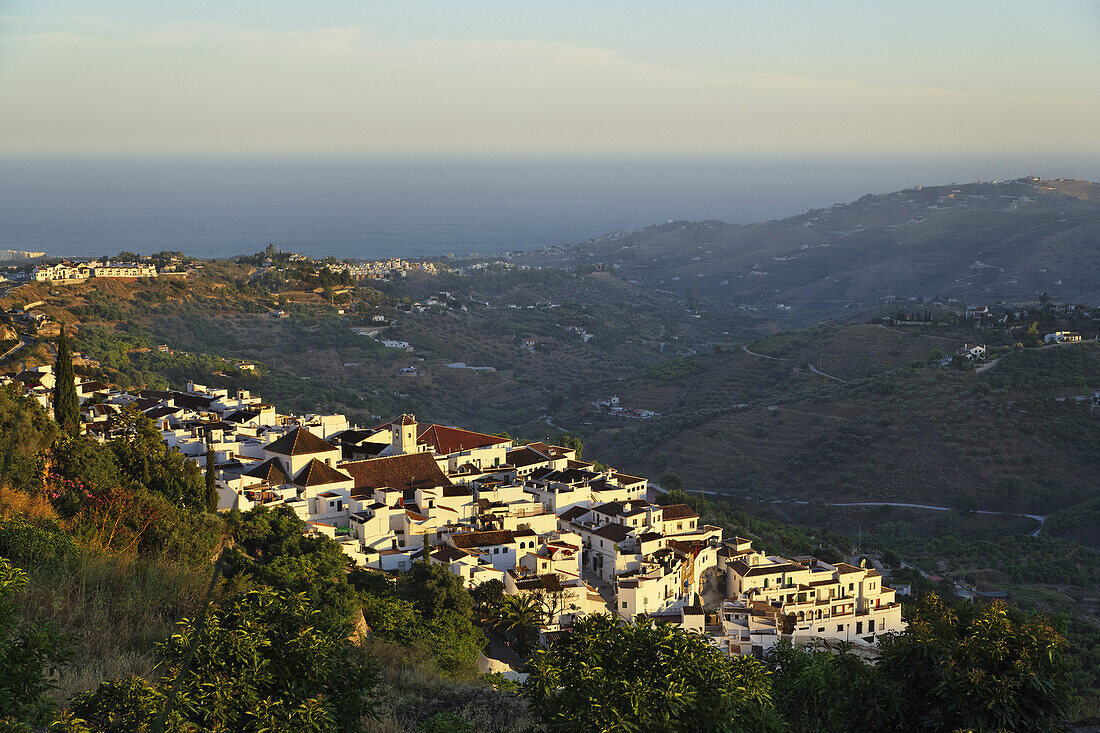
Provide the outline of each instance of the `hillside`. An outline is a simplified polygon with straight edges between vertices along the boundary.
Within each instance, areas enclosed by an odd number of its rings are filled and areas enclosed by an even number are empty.
[[[532,254],[521,261],[575,268],[603,265],[637,284],[711,299],[720,303],[772,309],[781,304],[793,308],[792,317],[802,324],[852,308],[876,304],[885,296],[958,298],[962,302],[981,302],[1035,300],[1044,291],[1057,300],[1091,301],[1100,298],[1100,185],[1081,181],[1027,179],[998,183],[975,183],[915,188],[878,195],[780,220],[738,226],[719,222],[673,222],[628,233],[616,233],[582,244],[550,248]]]
[[[944,337],[902,333],[871,325],[855,325],[779,335],[738,349],[683,359],[674,373],[655,369],[617,386],[621,402],[667,415],[647,422],[596,417],[589,438],[603,454],[644,471],[675,470],[697,489],[768,498],[818,498],[914,501],[1038,513],[1054,512],[1095,495],[1094,475],[1100,456],[1094,413],[1072,401],[1056,402],[1056,396],[1089,393],[1100,386],[1100,348],[1094,342],[1046,350],[1008,349],[995,369],[980,374],[940,367],[925,357],[953,342]]]

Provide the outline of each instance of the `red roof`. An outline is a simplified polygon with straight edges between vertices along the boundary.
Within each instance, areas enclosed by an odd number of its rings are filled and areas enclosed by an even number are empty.
[[[338,450],[335,446],[319,438],[303,427],[297,427],[264,447],[265,451],[288,456],[301,455]]]
[[[299,473],[295,479],[294,483],[300,486],[306,487],[350,481],[352,477],[335,469],[316,459],[312,459]]]
[[[508,439],[461,429],[433,424],[421,432],[418,437],[418,443],[431,445],[437,454],[445,455],[462,451],[491,446],[510,442]]]
[[[375,488],[411,489],[447,486],[451,483],[439,468],[430,453],[412,453],[408,454],[339,464],[339,469],[352,477],[355,481],[353,495],[358,496],[368,494]]]

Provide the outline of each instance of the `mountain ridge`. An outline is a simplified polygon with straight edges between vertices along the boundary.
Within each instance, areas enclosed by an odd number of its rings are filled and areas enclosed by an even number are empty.
[[[717,302],[756,308],[793,308],[809,321],[854,307],[872,305],[889,296],[954,298],[964,302],[1026,301],[1044,292],[1061,301],[1100,299],[1100,185],[1085,180],[1026,178],[996,183],[980,182],[911,188],[884,194],[868,194],[854,201],[777,220],[738,225],[715,221],[666,223],[631,232],[617,232],[580,244],[550,247],[519,258],[523,262],[572,268],[608,268],[631,282]]]

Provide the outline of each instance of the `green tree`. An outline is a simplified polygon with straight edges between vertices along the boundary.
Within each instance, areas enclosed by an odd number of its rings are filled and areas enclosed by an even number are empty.
[[[53,444],[58,432],[57,427],[37,401],[23,396],[11,385],[0,386],[0,445],[3,451],[3,462],[0,468],[0,485],[8,485],[31,492],[40,489],[42,484],[42,467],[40,458],[44,457],[47,449]]]
[[[464,617],[470,617],[473,609],[473,601],[461,578],[452,574],[443,566],[422,561],[416,561],[410,570],[399,577],[397,583],[397,593],[400,598],[413,602],[424,617],[429,620],[436,618],[445,610],[451,610]]]
[[[683,489],[677,488],[666,492],[659,494],[656,499],[657,504],[665,506],[676,504],[687,504],[693,506],[696,500],[689,495]]]
[[[684,483],[681,477],[673,471],[668,471],[659,480],[659,486],[669,492],[680,490],[682,492],[684,488]]]
[[[503,595],[489,614],[496,631],[514,644],[521,654],[525,654],[532,650],[538,639],[543,613],[535,599],[525,593],[522,595]]]
[[[72,362],[72,355],[65,329],[64,323],[62,323],[58,340],[57,353],[54,370],[55,384],[53,397],[55,421],[67,432],[77,432],[80,427],[80,408],[75,383],[75,374]]]
[[[1061,651],[1066,643],[1060,633],[1041,615],[1015,619],[1004,604],[997,602],[981,609],[971,605],[950,609],[933,593],[923,598],[905,634],[884,638],[876,671],[880,679],[880,689],[898,699],[900,721],[928,730],[1054,730],[1068,711],[1071,695],[1066,683],[1066,662]]]
[[[548,731],[588,732],[635,731],[777,731],[781,725],[773,706],[768,676],[762,663],[752,657],[727,658],[702,637],[670,625],[624,624],[606,615],[595,615],[579,620],[571,634],[561,637],[546,650],[537,651],[528,665],[529,676],[523,689]]]
[[[576,451],[576,459],[580,461],[582,457],[583,445],[581,441],[578,437],[571,435],[565,435],[562,439],[562,446],[568,449]]]
[[[400,575],[393,589],[371,581],[364,574],[356,573],[353,582],[361,592],[364,619],[375,635],[385,639],[427,649],[444,672],[459,678],[473,677],[476,673],[477,655],[487,643],[484,634],[472,621],[473,600],[460,579],[441,566],[420,561],[414,564],[411,570]]]
[[[28,575],[22,570],[12,566],[6,558],[0,558],[0,726],[20,724],[42,726],[52,715],[57,705],[49,693],[56,686],[52,677],[67,661],[69,656],[64,640],[53,623],[41,619],[28,625],[20,622],[15,600],[16,595],[24,591],[28,582]]]
[[[116,424],[119,435],[107,443],[115,456],[118,468],[127,479],[162,495],[170,501],[199,512],[207,510],[207,493],[201,470],[196,462],[177,451],[167,447],[153,421],[132,406],[126,406],[119,415]]]
[[[373,694],[379,679],[377,663],[348,641],[343,626],[328,622],[303,596],[269,589],[254,590],[209,613],[203,626],[191,619],[179,622],[176,633],[159,646],[161,678],[156,684],[137,678],[104,682],[96,691],[76,697],[71,710],[96,731],[145,730],[167,705],[178,676],[178,689],[166,731],[217,730],[246,732],[359,731],[362,717],[370,714]],[[184,662],[192,654],[189,666]]]
[[[208,512],[213,513],[217,512],[219,499],[216,484],[216,475],[215,456],[213,448],[208,446],[206,454],[205,481],[205,494],[206,508]]]
[[[837,650],[822,648],[797,648],[788,640],[783,640],[771,649],[764,660],[771,676],[774,703],[792,730],[819,731],[823,733],[874,729],[893,717],[894,709],[882,710],[878,706],[890,703],[890,696],[880,694],[872,679],[872,668],[843,646]]]
[[[306,535],[306,524],[288,507],[279,507],[274,510],[261,506],[244,513],[232,513],[228,519],[237,548],[227,551],[225,576],[232,579],[241,576],[251,577],[254,582],[292,593],[305,593],[309,600],[328,622],[342,624],[349,634],[360,611],[359,596],[346,579],[350,560],[331,538],[319,535]]]

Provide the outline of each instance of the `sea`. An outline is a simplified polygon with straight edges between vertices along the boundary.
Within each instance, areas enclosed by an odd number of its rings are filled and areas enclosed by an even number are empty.
[[[0,249],[44,251],[50,256],[84,257],[177,250],[203,258],[222,258],[259,251],[269,245],[303,254],[367,260],[386,257],[480,256],[585,241],[613,231],[628,231],[673,220],[720,220],[738,224],[780,218],[859,197],[913,186],[1015,178],[1032,175],[1100,180],[1100,156],[988,155],[868,155],[826,154],[650,156],[499,156],[232,155],[0,156]]]

